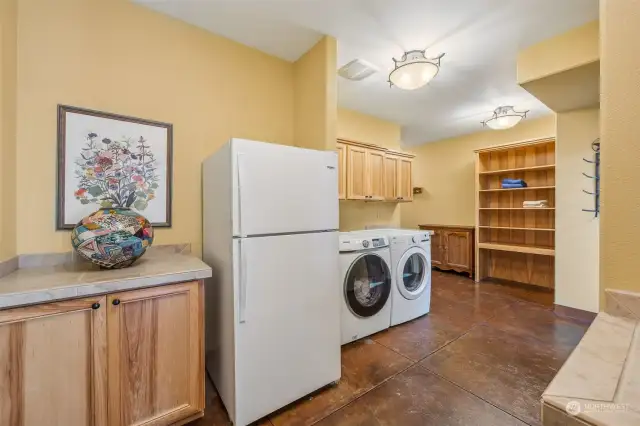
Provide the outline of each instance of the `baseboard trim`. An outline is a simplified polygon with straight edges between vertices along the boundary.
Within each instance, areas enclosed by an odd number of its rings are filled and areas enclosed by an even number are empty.
[[[576,320],[589,324],[594,320],[597,315],[597,313],[561,305],[555,304],[554,307],[554,312],[558,317],[571,319]]]

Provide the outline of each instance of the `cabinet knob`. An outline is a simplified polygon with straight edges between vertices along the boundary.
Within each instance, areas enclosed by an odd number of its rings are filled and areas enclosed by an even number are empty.
[[[101,303],[96,303],[98,302],[94,303],[93,303],[91,307],[91,308],[95,310],[99,309],[101,305],[99,304]]]
[[[113,305],[116,306],[120,304],[120,300],[118,299],[114,299],[112,302]]]

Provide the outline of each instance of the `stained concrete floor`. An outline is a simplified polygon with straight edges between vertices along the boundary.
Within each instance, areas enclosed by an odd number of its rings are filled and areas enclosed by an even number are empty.
[[[462,275],[434,271],[432,281],[432,302],[430,314],[345,346],[342,351],[342,377],[339,383],[282,409],[257,423],[262,426],[315,425],[324,426],[342,425],[349,426],[389,425],[408,426],[467,426],[540,425],[540,398],[541,394],[588,328],[588,322],[557,317],[553,311],[553,294],[493,283],[476,284]],[[214,426],[231,424],[214,387],[208,383],[206,416],[190,425],[195,426]]]

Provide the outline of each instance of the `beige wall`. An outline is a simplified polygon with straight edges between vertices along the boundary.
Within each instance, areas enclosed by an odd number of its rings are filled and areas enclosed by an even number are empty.
[[[336,60],[337,44],[334,38],[325,36],[312,48],[293,64],[295,109],[294,124],[294,138],[296,146],[322,150],[335,150],[336,132],[337,104]]]
[[[414,148],[412,152],[416,155],[413,168],[414,186],[423,188],[423,193],[414,197],[414,202],[402,205],[401,225],[406,228],[414,228],[421,224],[475,225],[475,149],[524,140],[555,136],[555,115],[550,115],[536,120],[526,120],[511,129],[497,131],[489,130],[426,144]]]
[[[350,110],[338,109],[337,132],[338,138],[346,139],[374,144],[386,148],[400,150],[401,129],[399,125],[391,122]],[[369,226],[388,226],[399,227],[401,207],[395,203],[352,201],[340,201],[340,230],[345,231],[351,230],[364,229]]]
[[[600,0],[601,36],[601,128],[602,156],[602,215],[600,225],[600,281],[601,293],[606,287],[640,292],[640,192],[638,185],[640,181],[640,56],[638,52],[638,41],[640,37],[640,0]]]
[[[294,91],[293,65],[123,0],[77,0],[53,1],[19,0],[18,81],[18,194],[17,199],[18,253],[70,251],[69,232],[55,231],[56,155],[56,105],[60,103],[168,122],[174,124],[173,228],[156,230],[159,244],[191,242],[196,253],[201,251],[201,161],[232,136],[289,144],[293,144]]]
[[[15,182],[16,172],[16,79],[17,5],[16,0],[0,0],[0,261],[15,256],[16,252],[16,186]]]
[[[593,208],[594,202],[593,197],[582,192],[582,189],[593,191],[595,185],[580,173],[594,174],[594,167],[581,159],[594,159],[594,153],[591,148],[591,142],[599,137],[599,109],[585,109],[557,114],[556,175],[556,281],[555,303],[561,305],[594,312],[599,312],[599,218],[595,218],[593,214],[581,211],[585,208]]]

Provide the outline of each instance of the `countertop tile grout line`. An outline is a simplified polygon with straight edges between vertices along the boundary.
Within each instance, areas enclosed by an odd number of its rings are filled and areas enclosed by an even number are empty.
[[[474,396],[508,415],[530,426],[536,426],[503,409],[491,402],[471,391],[454,382],[446,377],[441,375],[420,363],[417,363],[419,367],[432,374],[462,390]]]

